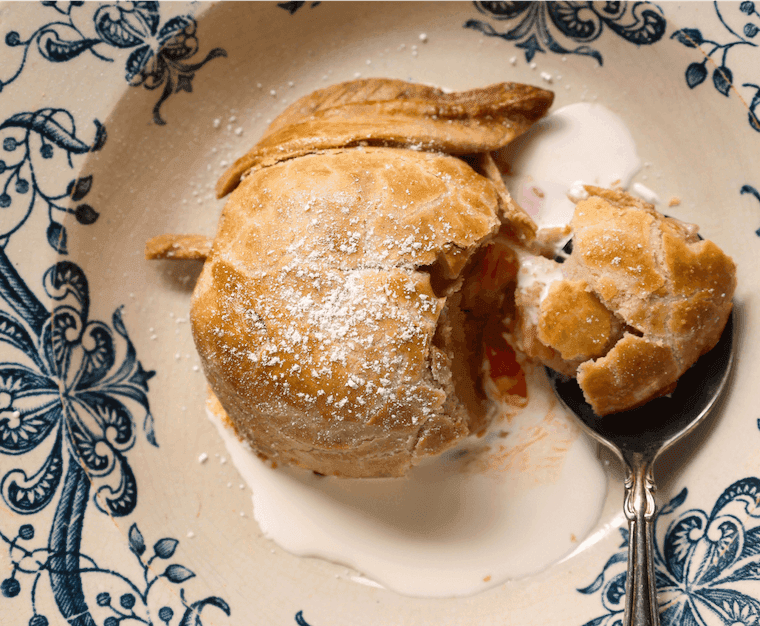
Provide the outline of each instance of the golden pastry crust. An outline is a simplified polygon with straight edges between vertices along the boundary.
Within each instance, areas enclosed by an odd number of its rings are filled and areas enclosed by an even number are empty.
[[[699,240],[696,227],[659,214],[654,207],[620,191],[587,186],[589,198],[578,203],[571,224],[573,235],[573,254],[562,264],[542,259],[562,275],[558,281],[539,280],[539,290],[547,289],[540,303],[540,318],[533,323],[526,322],[519,335],[529,354],[563,373],[576,376],[588,402],[600,416],[633,408],[672,390],[679,377],[703,354],[716,345],[732,307],[732,298],[736,283],[734,262],[712,242]],[[517,295],[524,300],[523,310],[535,305],[539,293]]]
[[[503,234],[516,240],[522,244],[529,244],[535,240],[537,233],[537,226],[530,216],[514,201],[509,192],[491,153],[486,152],[476,156],[474,165],[476,170],[491,181],[500,197],[502,209]]]
[[[274,120],[260,142],[248,153],[236,161],[220,179],[216,186],[219,198],[229,193],[249,170],[320,150],[361,145],[396,146],[458,155],[475,154],[496,150],[524,132],[547,112],[553,101],[553,93],[536,87],[513,83],[503,83],[463,92],[446,93],[434,87],[390,79],[370,78],[337,84],[316,91],[298,100]]]
[[[538,338],[543,344],[553,347],[565,361],[584,361],[602,356],[608,348],[615,324],[614,316],[609,311],[590,290],[588,285],[583,281],[562,280],[551,284],[545,299],[541,302],[539,311]]]
[[[254,171],[234,190],[223,212],[213,249],[193,294],[191,319],[197,347],[210,383],[239,433],[264,457],[324,473],[355,477],[401,475],[422,456],[438,453],[481,425],[453,391],[451,357],[433,341],[447,296],[434,290],[431,281],[457,281],[471,255],[500,229],[501,198],[492,184],[459,159],[446,155],[388,148],[360,148],[323,151]]]
[[[426,266],[438,263],[448,279],[458,276],[468,257],[467,250],[499,225],[498,212],[500,197],[490,183],[459,159],[442,154],[383,148],[332,149],[286,161],[251,173],[236,190],[223,210],[214,244],[214,255],[245,253],[257,267],[265,270],[289,263],[318,261],[349,269],[365,267]]]
[[[303,97],[278,116],[258,144],[227,171],[216,186],[219,196],[229,194],[211,250],[188,237],[168,235],[151,240],[145,250],[147,258],[207,258],[192,298],[191,327],[208,381],[235,430],[263,457],[327,474],[354,477],[399,476],[423,456],[439,453],[463,437],[487,427],[489,405],[480,384],[485,303],[499,307],[504,299],[502,283],[514,277],[493,278],[481,296],[458,293],[486,255],[476,253],[495,237],[528,245],[535,237],[536,225],[511,199],[487,150],[499,149],[547,112],[554,94],[538,88],[507,83],[450,95],[432,87],[384,79],[367,79],[335,85]]]
[[[211,239],[203,235],[187,235],[164,234],[151,238],[146,244],[144,254],[146,260],[166,259],[171,260],[205,260],[209,255],[212,243]]]
[[[580,366],[578,372],[578,380],[587,400],[600,416],[636,407],[658,396],[671,391],[678,378],[684,371],[677,362],[672,348],[643,337],[626,334],[606,356],[595,361],[588,361]]]

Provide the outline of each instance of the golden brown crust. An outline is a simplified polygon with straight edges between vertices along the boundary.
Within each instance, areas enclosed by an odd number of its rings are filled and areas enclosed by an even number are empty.
[[[545,299],[541,302],[538,329],[538,337],[541,342],[557,350],[563,360],[570,361],[580,360],[584,361],[601,356],[607,351],[616,326],[614,316],[599,300],[584,281],[575,281],[563,280],[551,284]]]
[[[514,242],[531,243],[536,225],[511,199],[489,156],[469,158],[483,163],[482,175],[459,156],[501,148],[546,112],[554,95],[541,89],[508,83],[451,95],[434,88],[395,80],[371,79],[344,83],[316,91],[293,104],[274,121],[260,142],[218,181],[219,196],[232,192],[223,212],[213,246],[194,292],[191,316],[194,338],[210,384],[239,435],[264,457],[328,474],[354,477],[399,476],[422,456],[439,453],[469,433],[482,431],[490,418],[479,380],[482,363],[481,332],[463,307],[460,289],[467,273],[473,273],[473,254],[499,231]],[[489,292],[491,300],[500,302],[504,295]]]
[[[485,152],[477,156],[476,170],[492,182],[501,199],[502,209],[503,234],[514,239],[520,244],[528,245],[536,238],[537,226],[530,216],[514,201],[490,152]]]
[[[215,255],[243,253],[263,269],[276,267],[300,256],[336,264],[345,269],[367,266],[428,266],[442,260],[453,276],[458,275],[470,254],[468,250],[498,226],[499,197],[492,185],[461,160],[445,155],[387,148],[356,148],[331,150],[287,161],[255,172],[241,184],[223,210],[215,242]]]
[[[173,260],[205,260],[210,253],[212,240],[204,235],[188,235],[164,234],[152,238],[146,242],[144,254],[146,260],[168,259]]]
[[[297,101],[275,120],[259,143],[248,153],[236,161],[217,183],[217,195],[221,197],[232,191],[246,173],[256,167],[265,167],[283,160],[326,149],[353,146],[361,144],[404,147],[455,154],[474,154],[498,149],[522,133],[546,113],[553,100],[552,92],[521,84],[503,83],[464,92],[446,93],[436,88],[397,80],[375,78],[345,82],[318,90]]]
[[[698,240],[696,227],[661,215],[652,206],[618,190],[608,190],[588,186],[589,198],[577,204],[571,224],[573,232],[573,252],[562,266],[545,259],[541,263],[552,265],[563,276],[551,284],[540,306],[540,318],[521,333],[537,340],[538,345],[529,344],[532,356],[564,373],[575,373],[588,402],[600,416],[633,408],[673,388],[678,378],[703,354],[715,346],[727,321],[736,283],[734,262],[712,242]],[[517,294],[525,300],[523,307],[535,306],[538,294]],[[593,353],[594,339],[604,344],[602,351]]]
[[[646,338],[626,334],[605,357],[581,364],[578,369],[578,379],[585,396],[598,415],[604,415],[637,407],[669,390],[673,384],[683,372],[676,360],[670,346],[656,343]]]
[[[440,154],[385,148],[324,151],[254,171],[235,189],[223,211],[215,244],[194,292],[191,318],[197,347],[210,383],[239,433],[266,457],[329,474],[358,477],[402,475],[419,457],[440,452],[470,432],[469,415],[454,396],[445,357],[432,343],[446,298],[436,294],[431,284],[431,266],[455,279],[476,249],[499,229],[500,196],[491,183],[458,159]]]

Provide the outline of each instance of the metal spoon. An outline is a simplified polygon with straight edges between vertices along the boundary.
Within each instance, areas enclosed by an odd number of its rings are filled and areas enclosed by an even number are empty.
[[[575,415],[590,435],[613,451],[622,461],[626,469],[624,510],[629,523],[629,544],[626,587],[626,597],[623,626],[659,626],[659,618],[653,562],[653,523],[657,510],[654,494],[653,464],[660,453],[693,430],[708,414],[715,404],[729,376],[734,354],[733,317],[732,313],[717,345],[680,378],[676,390],[669,396],[656,399],[639,408],[599,418],[585,401],[577,381],[545,368],[555,393],[563,405]]]

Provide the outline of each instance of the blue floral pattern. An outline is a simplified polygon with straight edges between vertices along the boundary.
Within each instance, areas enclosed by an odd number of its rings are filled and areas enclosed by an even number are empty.
[[[741,194],[749,194],[753,196],[760,202],[760,193],[756,188],[752,186],[747,184],[748,185],[743,185],[740,191]],[[760,227],[755,232],[760,238]],[[760,429],[760,420],[758,420],[758,426]]]
[[[21,112],[10,117],[0,124],[0,210],[0,247],[4,248],[12,235],[22,227],[38,203],[46,206],[49,220],[47,239],[52,248],[62,254],[67,254],[68,235],[58,216],[68,214],[73,215],[78,223],[84,225],[93,224],[99,216],[98,212],[87,203],[81,203],[92,187],[93,179],[89,176],[72,179],[64,191],[46,191],[40,181],[45,180],[47,169],[65,164],[70,170],[74,168],[72,156],[100,150],[106,141],[106,129],[98,120],[94,120],[95,131],[92,143],[86,144],[77,135],[74,118],[68,110],[47,108],[32,112]],[[75,207],[66,206],[70,202],[81,202]],[[59,154],[63,157],[61,162],[56,158]]]
[[[92,481],[115,472],[120,476],[119,489],[101,486],[95,499],[97,506],[115,516],[125,516],[135,508],[137,495],[136,481],[124,455],[135,442],[134,418],[124,401],[134,401],[145,413],[143,427],[149,443],[157,445],[147,395],[148,381],[155,373],[143,370],[118,310],[112,315],[112,328],[102,322],[88,320],[89,293],[86,275],[75,263],[60,261],[46,272],[43,279],[45,293],[58,305],[49,313],[13,272],[6,256],[0,251],[0,264],[5,280],[0,292],[15,314],[0,311],[0,339],[18,355],[0,366],[0,453],[19,456],[32,451],[49,438],[56,440],[44,464],[31,478],[19,469],[7,473],[0,483],[0,491],[7,506],[19,514],[36,513],[49,504],[60,482],[65,458],[81,467]],[[116,339],[125,343],[125,355],[119,363],[116,358]],[[6,287],[14,280],[13,290]]]
[[[749,626],[759,623],[760,603],[756,596],[760,579],[760,478],[748,477],[733,483],[718,498],[709,514],[700,509],[685,510],[670,522],[662,540],[655,545],[655,571],[662,626],[706,626],[710,624],[722,624],[726,626]],[[626,572],[617,570],[625,568],[628,538],[626,531],[622,531],[624,539],[619,551],[608,560],[601,573],[591,585],[578,591],[584,594],[599,593],[606,613],[588,622],[584,626],[611,626],[621,622],[624,605]],[[677,512],[687,499],[688,492],[686,487],[659,512],[655,525],[655,536],[659,536],[658,527]]]
[[[199,46],[195,35],[197,27],[195,20],[190,15],[173,17],[161,25],[159,3],[154,1],[101,4],[92,17],[96,37],[86,37],[76,18],[76,10],[85,3],[80,2],[41,2],[57,11],[63,18],[45,24],[24,40],[17,31],[10,31],[5,36],[6,46],[23,48],[23,54],[17,70],[4,81],[0,77],[0,92],[20,76],[25,66],[31,49],[35,48],[42,58],[55,63],[65,63],[85,53],[89,53],[104,61],[113,62],[107,54],[112,51],[131,50],[124,69],[126,81],[132,86],[142,86],[152,91],[163,86],[163,90],[153,109],[153,121],[160,125],[166,124],[160,113],[161,105],[172,95],[181,91],[192,92],[192,81],[196,72],[212,59],[227,56],[223,48],[214,48],[200,62],[186,62],[198,52]]]
[[[312,8],[317,6],[321,3],[318,1],[310,2],[308,3],[304,1],[300,0],[292,0],[294,1],[282,2],[278,3],[277,6],[287,11],[292,15],[296,13],[301,8],[308,4]]]
[[[297,625],[298,626],[311,626],[306,621],[303,616],[303,612],[302,611],[298,611],[295,615],[295,621]]]
[[[161,622],[167,626],[182,612],[179,626],[196,626],[202,623],[201,614],[205,607],[213,606],[230,616],[230,609],[227,603],[219,597],[212,596],[191,603],[186,600],[184,588],[180,588],[177,610],[166,604],[157,609],[154,620],[149,601],[154,586],[162,579],[179,586],[196,575],[182,564],[172,563],[162,568],[155,565],[157,559],[166,561],[172,558],[179,544],[179,540],[169,537],[161,538],[153,545],[153,553],[148,559],[144,558],[147,548],[142,534],[135,523],[129,530],[129,547],[142,569],[143,580],[136,582],[113,570],[100,567],[92,557],[79,553],[79,567],[72,570],[72,575],[83,577],[95,575],[99,576],[99,586],[114,591],[100,591],[95,597],[95,605],[106,615],[103,626],[118,626],[123,620],[151,625]],[[21,586],[18,577],[28,575],[33,577],[31,593],[33,616],[29,623],[33,626],[45,626],[49,619],[39,612],[36,600],[39,581],[46,572],[50,575],[57,560],[57,554],[47,547],[32,548],[28,543],[36,537],[33,524],[23,524],[12,539],[0,532],[0,540],[6,543],[13,568],[11,576],[0,582],[0,590],[5,597],[12,598],[20,594]],[[78,623],[92,623],[92,618],[88,619],[77,616]]]
[[[709,73],[708,62],[714,67],[712,71],[712,83],[716,91],[728,98],[732,90],[737,91],[733,70],[729,67],[729,53],[738,47],[758,48],[758,43],[752,41],[760,31],[760,16],[753,2],[745,1],[738,5],[717,2],[713,3],[715,12],[729,39],[723,43],[705,37],[698,28],[685,28],[675,31],[670,37],[688,48],[698,49],[703,58],[688,65],[685,71],[685,79],[689,88],[694,89],[706,81]],[[748,123],[753,130],[760,132],[760,117],[758,117],[758,108],[760,104],[760,84],[745,81],[740,87],[749,90]],[[745,15],[745,24],[740,35],[727,22],[723,12],[736,9],[738,15]]]
[[[41,580],[47,578],[57,614],[74,626],[117,626],[123,622],[157,625],[201,626],[206,607],[213,607],[230,616],[230,606],[217,595],[194,601],[186,600],[184,584],[195,577],[194,571],[172,560],[180,541],[167,536],[154,543],[151,557],[137,524],[131,524],[127,546],[143,571],[142,580],[133,580],[116,570],[100,565],[94,556],[81,552],[85,513],[92,501],[96,510],[118,519],[134,512],[138,499],[138,485],[127,458],[142,429],[146,443],[158,448],[147,392],[154,372],[143,368],[118,308],[107,322],[91,319],[89,285],[84,270],[74,262],[61,259],[47,269],[32,288],[8,256],[9,241],[26,227],[35,209],[47,208],[46,240],[58,255],[67,255],[70,234],[63,222],[93,225],[100,213],[85,201],[93,186],[93,176],[72,174],[60,188],[51,189],[49,180],[61,180],[63,173],[77,171],[75,157],[103,149],[108,133],[96,118],[91,139],[84,139],[71,112],[60,107],[16,112],[0,123],[0,345],[3,355],[0,365],[0,457],[7,461],[0,479],[1,504],[14,513],[30,519],[14,533],[0,527],[0,541],[7,545],[11,573],[0,582],[0,592],[7,603],[25,592],[33,610],[29,626],[47,626],[49,621],[38,601]],[[153,110],[154,121],[161,125],[160,106],[176,90],[191,91],[194,72],[212,58],[226,54],[217,48],[198,64],[184,62],[198,52],[194,21],[189,15],[172,18],[161,26],[157,2],[102,4],[94,8],[94,37],[86,37],[78,26],[74,11],[84,3],[42,2],[64,17],[45,24],[24,41],[15,30],[5,34],[5,45],[24,51],[12,76],[0,82],[0,91],[21,77],[32,47],[47,61],[62,64],[86,53],[109,63],[106,51],[131,50],[125,67],[128,84],[164,90]],[[150,601],[159,581],[181,586],[173,604],[155,605]],[[50,507],[54,511],[48,534],[40,533],[36,516]],[[91,596],[84,582],[94,578],[101,591]],[[39,290],[51,306],[47,308],[36,294]]]
[[[477,1],[474,6],[483,14],[494,20],[501,26],[498,30],[488,22],[470,18],[463,27],[476,30],[485,35],[516,42],[516,47],[524,50],[526,61],[531,62],[537,52],[546,53],[582,55],[592,57],[602,66],[603,58],[600,52],[587,44],[598,39],[606,28],[625,40],[638,45],[648,45],[659,41],[665,33],[666,21],[658,5],[648,2],[534,2],[499,1],[495,2]]]
[[[155,372],[144,370],[122,320],[120,308],[113,313],[110,325],[89,318],[90,302],[88,280],[80,267],[69,261],[58,262],[43,274],[43,290],[55,305],[49,312],[14,268],[4,251],[0,248],[0,340],[5,346],[6,361],[0,364],[0,454],[19,458],[32,452],[47,440],[52,440],[51,450],[32,474],[19,467],[7,471],[0,482],[3,504],[19,515],[32,516],[50,505],[59,492],[47,547],[29,548],[24,544],[35,537],[34,525],[24,523],[12,539],[0,531],[0,539],[8,545],[13,573],[0,584],[0,593],[10,599],[21,593],[20,573],[32,575],[31,599],[35,626],[46,626],[47,618],[37,613],[36,592],[41,575],[47,573],[59,613],[76,626],[95,626],[83,585],[84,575],[98,574],[116,579],[129,588],[121,594],[118,609],[107,592],[98,594],[96,604],[111,611],[103,626],[116,626],[125,619],[156,625],[148,610],[148,596],[155,583],[162,578],[179,585],[195,575],[185,566],[170,563],[160,575],[151,566],[156,559],[171,559],[179,541],[172,538],[160,539],[154,546],[154,555],[143,562],[146,545],[138,527],[132,524],[128,541],[145,574],[142,588],[118,572],[98,566],[94,559],[80,552],[84,516],[92,487],[96,489],[93,498],[96,508],[116,518],[131,514],[137,503],[137,482],[125,455],[136,441],[135,406],[144,414],[142,426],[147,442],[158,447],[147,395],[148,382]],[[184,610],[179,626],[201,626],[201,613],[206,606],[215,606],[230,615],[228,603],[215,595],[189,604],[182,589],[179,597]],[[158,611],[157,618],[168,626],[176,613],[166,605]],[[119,478],[116,488],[102,480],[114,473]],[[137,599],[142,609],[136,613]]]

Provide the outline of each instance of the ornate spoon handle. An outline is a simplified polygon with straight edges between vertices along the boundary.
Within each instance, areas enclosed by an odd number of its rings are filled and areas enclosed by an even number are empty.
[[[625,607],[623,626],[659,626],[659,618],[653,559],[653,523],[656,512],[656,504],[654,496],[655,485],[652,474],[652,462],[638,453],[627,460],[628,470],[624,510],[629,523],[629,550],[628,554]]]

